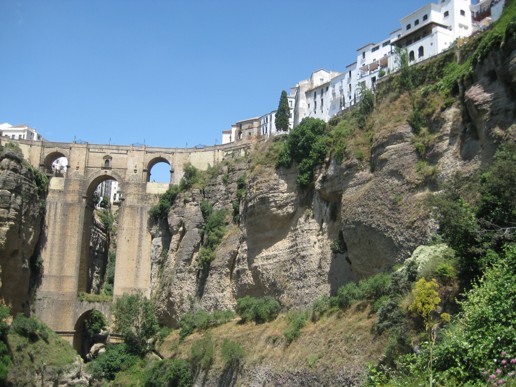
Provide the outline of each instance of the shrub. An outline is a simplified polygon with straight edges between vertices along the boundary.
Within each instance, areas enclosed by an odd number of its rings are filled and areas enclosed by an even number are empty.
[[[327,148],[326,144],[327,140],[326,125],[324,121],[313,118],[305,118],[299,125],[292,130],[288,136],[287,142],[279,156],[278,160],[277,167],[290,167],[293,161],[298,163],[298,172],[297,182],[302,187],[309,185],[313,180],[313,176],[315,167],[322,164],[325,158],[327,152]]]
[[[140,293],[130,295],[125,294],[116,300],[113,306],[113,315],[115,319],[115,331],[121,334],[129,347],[135,354],[142,355],[151,349],[147,341],[159,331],[156,314],[156,306],[149,300]]]
[[[379,273],[373,276],[372,276],[360,281],[359,286],[364,298],[371,300],[375,300],[389,293],[391,284],[391,275],[387,273]]]
[[[221,356],[227,366],[235,366],[240,363],[244,356],[244,351],[240,344],[236,342],[232,341],[228,339],[224,339],[223,343],[221,347]]]
[[[9,353],[9,349],[7,345],[7,334],[9,327],[6,321],[10,314],[10,309],[4,305],[0,305],[0,385],[4,385],[6,381],[8,373],[8,369],[11,362],[11,359]]]
[[[118,372],[128,369],[138,362],[138,357],[133,354],[129,349],[126,344],[118,344],[116,345],[107,345],[105,352],[100,354],[95,360],[88,364],[88,371],[92,373],[93,377],[97,380],[105,379],[109,380],[113,380]]]
[[[181,190],[177,185],[173,185],[162,195],[160,197],[158,204],[152,207],[149,211],[149,215],[153,220],[157,221],[162,220],[166,220],[171,207]]]
[[[216,311],[210,314],[200,309],[199,311],[187,313],[182,316],[179,322],[180,331],[179,334],[181,340],[193,333],[196,329],[201,330],[205,330],[209,328],[224,324],[232,320],[234,316],[233,312],[229,310],[220,311]]]
[[[339,308],[346,309],[355,301],[362,299],[363,295],[362,291],[356,283],[349,283],[344,286],[338,289],[336,298]]]
[[[254,321],[257,323],[262,323],[274,320],[277,316],[280,310],[280,305],[278,301],[273,298],[268,296],[260,298],[255,298],[250,296],[246,296],[237,300],[237,305],[236,312],[241,317],[241,321],[244,322]]]
[[[181,359],[168,359],[156,362],[148,372],[145,383],[145,387],[177,386],[178,387],[190,387],[193,383],[193,376],[188,363]]]
[[[106,326],[106,320],[104,316],[100,311],[96,310],[92,310],[85,320],[84,324],[86,331],[90,337],[94,336],[96,334],[100,333]]]
[[[404,315],[399,305],[399,301],[395,299],[389,298],[382,303],[378,310],[377,319],[375,330],[378,335],[384,332],[400,326],[404,319]]]
[[[390,300],[390,298],[388,295],[384,295],[373,301],[375,302],[373,302],[371,305],[371,310],[373,313],[377,313],[384,303]]]
[[[210,334],[206,334],[200,339],[195,341],[192,345],[191,349],[190,360],[193,364],[200,365],[204,369],[209,369],[213,361],[214,350],[214,346]]]
[[[201,172],[195,167],[191,163],[186,163],[183,168],[184,173],[179,185],[180,191],[185,191],[191,188],[195,185],[201,183]]]
[[[300,335],[300,331],[306,323],[307,319],[307,314],[304,312],[292,312],[288,314],[289,327],[284,331],[284,334],[288,344],[297,339]]]
[[[313,303],[312,308],[311,320],[314,322],[318,321],[322,316],[330,310],[331,306],[331,301],[330,297],[326,296],[322,296]]]
[[[41,339],[48,343],[48,328],[42,323],[36,319],[31,317],[27,318],[22,314],[18,314],[13,321],[11,325],[11,329],[15,332],[21,336],[28,338],[30,341],[35,342]]]
[[[214,211],[207,201],[203,201],[201,204],[201,210],[205,219],[203,230],[203,245],[199,252],[199,262],[202,267],[208,269],[215,256],[215,251],[225,235],[225,224],[226,210],[224,209]]]

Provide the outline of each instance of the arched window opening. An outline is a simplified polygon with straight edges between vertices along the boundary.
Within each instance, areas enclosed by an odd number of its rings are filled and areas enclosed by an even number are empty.
[[[93,181],[87,191],[85,203],[85,212],[83,228],[83,239],[81,255],[78,291],[81,297],[95,301],[108,301],[112,299],[115,277],[115,264],[116,254],[114,241],[116,237],[118,218],[118,206],[120,202],[117,198],[121,197],[121,192],[118,182],[110,176],[104,175]]]
[[[415,60],[415,56],[414,51],[410,51],[409,56],[409,61],[413,61]]]
[[[169,184],[171,183],[173,170],[170,165],[168,161],[162,158],[157,159],[152,161],[149,165],[147,182],[155,183],[164,183]]]
[[[418,49],[418,58],[420,58],[424,57],[424,47],[422,46],[421,45]]]

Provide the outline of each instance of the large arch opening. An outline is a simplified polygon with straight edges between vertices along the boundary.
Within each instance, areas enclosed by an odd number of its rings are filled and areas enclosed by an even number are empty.
[[[92,360],[89,356],[90,350],[92,346],[98,343],[105,343],[107,338],[107,332],[104,332],[106,321],[106,317],[99,311],[95,309],[90,309],[82,314],[77,320],[74,328],[73,347],[84,360]]]
[[[60,152],[56,151],[51,153],[46,156],[42,165],[44,171],[47,175],[52,176],[63,177],[68,169],[68,161],[67,156]]]
[[[83,225],[78,287],[79,298],[91,301],[108,301],[112,300],[115,276],[116,244],[116,234],[121,196],[121,188],[117,179],[110,175],[100,175],[92,181],[86,191],[84,217]]]
[[[171,184],[172,178],[173,170],[168,160],[162,157],[158,157],[151,160],[147,167],[147,182],[164,183]]]

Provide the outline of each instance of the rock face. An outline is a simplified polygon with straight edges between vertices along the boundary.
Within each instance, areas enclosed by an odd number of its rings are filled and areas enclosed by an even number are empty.
[[[317,173],[314,187],[306,191],[296,186],[296,169],[285,170],[241,160],[225,166],[221,174],[202,190],[181,194],[170,211],[167,224],[153,225],[153,294],[158,303],[163,321],[175,323],[184,312],[200,308],[209,311],[234,307],[237,299],[246,295],[273,295],[287,308],[306,306],[322,295],[334,294],[345,283],[372,275],[406,259],[416,247],[426,242],[437,227],[423,203],[427,193],[435,190],[437,182],[444,181],[458,171],[468,175],[491,160],[500,140],[514,137],[516,74],[515,42],[511,40],[504,51],[494,52],[476,68],[475,76],[463,85],[459,103],[437,112],[432,120],[432,147],[426,160],[435,170],[430,178],[418,169],[421,159],[414,145],[415,135],[405,119],[386,121],[376,126],[369,163],[352,159],[342,164],[330,159]],[[225,238],[217,250],[209,271],[202,268],[197,260],[203,240],[203,220],[200,206],[201,200],[207,200],[217,208],[238,209],[241,221],[228,227]],[[237,200],[237,179],[246,175],[246,191],[242,200]],[[409,99],[400,104],[411,107]]]
[[[34,254],[41,230],[42,210],[41,200],[32,170],[23,161],[20,155],[12,151],[4,150],[0,155],[0,297],[6,304],[11,306],[13,313],[28,309],[31,259],[35,259]]]

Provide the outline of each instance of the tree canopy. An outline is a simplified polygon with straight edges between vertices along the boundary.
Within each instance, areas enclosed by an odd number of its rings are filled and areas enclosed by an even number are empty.
[[[278,131],[288,131],[289,127],[290,110],[286,91],[282,90],[278,108],[276,112],[275,121],[275,126]]]

